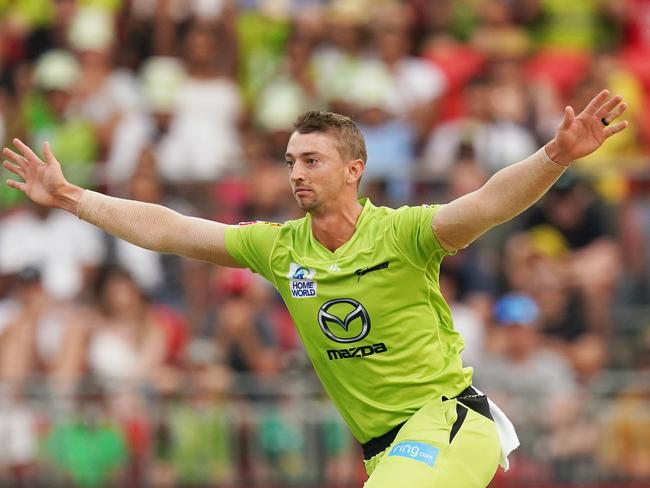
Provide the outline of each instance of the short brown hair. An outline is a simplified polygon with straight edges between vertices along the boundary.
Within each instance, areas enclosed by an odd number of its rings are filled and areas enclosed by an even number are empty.
[[[367,152],[364,138],[359,128],[349,117],[331,112],[317,111],[309,111],[300,115],[294,124],[294,131],[300,134],[306,134],[316,132],[321,132],[331,134],[336,137],[339,152],[344,159],[359,159],[365,162],[367,161]]]

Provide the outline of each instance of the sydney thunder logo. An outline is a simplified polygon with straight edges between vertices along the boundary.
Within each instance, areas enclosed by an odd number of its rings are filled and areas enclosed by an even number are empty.
[[[327,302],[322,305],[318,313],[318,321],[321,329],[327,337],[336,342],[343,343],[351,343],[359,341],[367,336],[370,331],[371,325],[369,314],[363,306],[358,301],[348,298],[339,298]],[[354,333],[357,329],[358,333]]]

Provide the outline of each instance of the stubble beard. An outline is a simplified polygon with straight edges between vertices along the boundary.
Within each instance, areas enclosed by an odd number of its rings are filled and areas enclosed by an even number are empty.
[[[303,211],[306,212],[310,212],[317,208],[318,206],[319,205],[315,202],[311,201],[301,201],[300,199],[296,198],[298,207]]]
[[[302,199],[295,195],[295,197],[298,207],[303,211],[308,213],[312,213],[312,212],[320,207],[320,202],[315,199],[310,198],[308,199]]]

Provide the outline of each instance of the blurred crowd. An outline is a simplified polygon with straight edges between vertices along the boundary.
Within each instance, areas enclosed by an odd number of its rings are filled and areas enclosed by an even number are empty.
[[[283,221],[301,216],[291,194],[283,156],[294,118],[307,109],[326,109],[349,115],[361,126],[370,154],[361,191],[377,205],[443,203],[478,188],[496,171],[529,155],[552,137],[567,103],[579,110],[603,87],[626,97],[630,127],[584,160],[578,161],[537,206],[443,262],[440,283],[465,342],[464,362],[475,369],[475,384],[490,394],[516,423],[523,441],[508,479],[562,481],[650,479],[650,79],[650,0],[0,0],[0,144],[9,145],[15,136],[38,149],[48,140],[71,182],[113,195],[166,205],[182,213],[229,223],[252,220]],[[256,275],[146,251],[112,237],[62,211],[36,207],[4,185],[0,189],[0,479],[26,484],[45,479],[85,486],[103,486],[116,478],[120,486],[139,486],[145,479],[157,486],[273,481],[283,486],[320,482],[356,486],[363,477],[357,451],[341,422],[323,400],[287,312],[273,290]]]

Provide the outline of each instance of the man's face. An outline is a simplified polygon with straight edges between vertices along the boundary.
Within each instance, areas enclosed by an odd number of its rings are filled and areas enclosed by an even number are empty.
[[[300,208],[305,211],[310,212],[340,197],[346,186],[347,165],[339,152],[336,139],[330,134],[319,132],[303,134],[294,132],[289,140],[285,157],[290,176],[290,180],[292,191]]]

